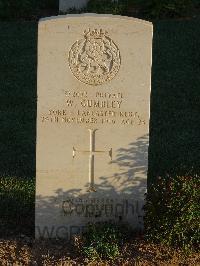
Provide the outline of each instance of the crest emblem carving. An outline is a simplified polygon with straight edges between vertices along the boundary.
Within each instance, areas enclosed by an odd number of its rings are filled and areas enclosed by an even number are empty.
[[[69,66],[74,76],[80,81],[87,84],[92,85],[99,85],[111,80],[115,77],[119,70],[121,63],[120,52],[117,46],[108,35],[108,32],[101,29],[99,30],[96,29],[92,31],[89,29],[84,32],[84,38],[75,42],[72,46],[69,53]]]

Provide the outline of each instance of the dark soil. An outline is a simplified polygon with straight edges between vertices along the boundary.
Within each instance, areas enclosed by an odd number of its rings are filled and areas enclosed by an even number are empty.
[[[102,261],[104,260],[92,261],[83,257],[80,252],[73,247],[73,245],[65,241],[57,240],[35,240],[24,235],[22,235],[16,239],[4,240],[0,240],[0,265],[4,266],[11,265],[42,265],[46,266],[67,265],[109,265],[122,266],[129,265],[146,266],[161,265],[165,266],[170,265],[175,265],[196,266],[200,265],[200,255],[196,253],[190,253],[189,255],[185,255],[180,251],[168,248],[164,246],[147,243],[143,240],[135,240],[125,244],[121,251],[121,255],[114,261]]]

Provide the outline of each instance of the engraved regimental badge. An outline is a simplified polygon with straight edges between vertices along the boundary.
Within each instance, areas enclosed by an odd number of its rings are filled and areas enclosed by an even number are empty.
[[[87,29],[89,30],[84,31],[84,38],[75,42],[72,46],[69,53],[69,66],[74,76],[80,81],[87,84],[92,85],[99,85],[112,79],[113,79],[118,72],[121,64],[120,53],[119,49],[109,36],[107,31],[103,31],[102,29],[98,30],[97,29],[93,30]]]

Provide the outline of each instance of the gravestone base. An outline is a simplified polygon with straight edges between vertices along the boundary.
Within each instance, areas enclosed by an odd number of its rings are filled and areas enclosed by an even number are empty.
[[[138,200],[132,199],[106,198],[99,197],[95,198],[91,197],[91,198],[85,196],[81,197],[82,196],[75,198],[71,197],[71,198],[64,197],[59,203],[59,198],[56,198],[57,202],[57,208],[55,207],[52,213],[52,205],[46,205],[47,208],[51,209],[51,214],[45,213],[44,210],[44,206],[37,206],[38,213],[36,219],[38,222],[36,226],[36,238],[53,238],[60,239],[64,238],[69,241],[73,238],[74,235],[80,235],[86,230],[88,225],[92,223],[107,222],[118,224],[123,226],[125,225],[129,226],[133,230],[141,233],[143,230],[143,202]],[[41,214],[43,218],[39,216]]]

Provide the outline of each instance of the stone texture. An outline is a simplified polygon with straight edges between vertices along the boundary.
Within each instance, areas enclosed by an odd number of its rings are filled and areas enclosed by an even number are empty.
[[[150,91],[151,83],[151,68],[152,34],[153,28],[151,23],[136,19],[124,17],[89,14],[82,15],[60,16],[40,20],[38,32],[38,93],[37,116],[37,149],[36,206],[36,237],[64,237],[69,239],[74,234],[82,232],[88,222],[111,220],[118,222],[130,223],[132,227],[138,230],[143,228],[142,218],[143,214],[144,194],[146,190],[148,160]]]
[[[86,6],[88,1],[89,0],[59,0],[59,11],[64,12],[65,12],[69,9],[71,8],[75,8],[80,9]]]

